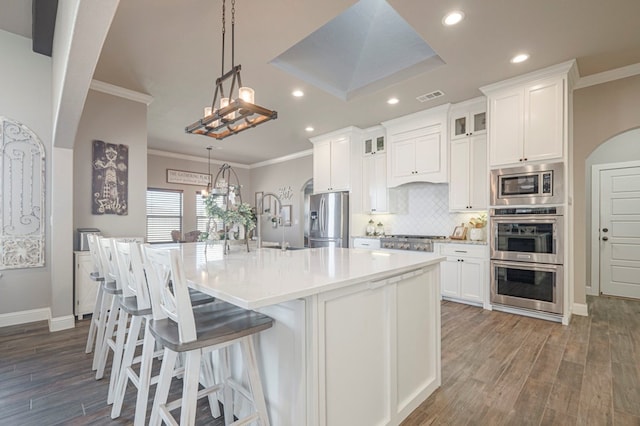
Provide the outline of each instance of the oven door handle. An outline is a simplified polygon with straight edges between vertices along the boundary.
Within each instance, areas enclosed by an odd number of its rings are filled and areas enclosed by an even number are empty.
[[[550,264],[531,262],[519,262],[496,260],[491,260],[491,267],[504,267],[516,269],[533,270],[537,270],[549,272],[557,272],[562,270],[563,265]]]

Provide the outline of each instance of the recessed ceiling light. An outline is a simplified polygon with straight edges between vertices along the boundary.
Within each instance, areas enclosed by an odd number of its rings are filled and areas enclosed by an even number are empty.
[[[453,11],[446,15],[445,16],[442,21],[443,25],[447,26],[451,26],[456,24],[463,20],[464,16],[464,13],[460,11]]]
[[[300,97],[304,96],[304,92],[300,90],[296,90],[292,92],[292,95],[295,97]]]
[[[305,131],[309,132],[313,132],[314,130],[314,128],[310,126],[307,126],[305,129]]]
[[[393,97],[394,98],[389,98],[387,101],[388,104],[393,105],[398,103],[400,101],[397,98]]]
[[[513,63],[520,63],[526,61],[529,57],[529,55],[524,53],[523,54],[519,54],[513,57],[510,62]]]

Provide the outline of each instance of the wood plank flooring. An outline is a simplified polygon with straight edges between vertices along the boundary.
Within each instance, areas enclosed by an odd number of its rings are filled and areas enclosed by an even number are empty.
[[[404,421],[403,426],[424,425],[640,425],[640,301],[601,297],[588,297],[590,317],[574,316],[568,328],[559,324],[447,302],[442,303],[442,386]]]
[[[406,425],[640,425],[640,302],[613,298],[588,298],[590,317],[574,317],[568,328],[555,323],[448,302],[442,303],[442,386],[404,421]],[[134,415],[135,395],[133,387],[129,385],[121,418],[110,420],[110,406],[106,404],[109,370],[104,379],[97,382],[91,369],[92,356],[83,353],[89,321],[78,321],[75,329],[49,334],[47,322],[0,328],[0,425],[86,425],[131,424]],[[224,420],[211,418],[206,400],[198,405],[198,424],[222,425]],[[174,379],[174,391],[178,390],[181,383]]]

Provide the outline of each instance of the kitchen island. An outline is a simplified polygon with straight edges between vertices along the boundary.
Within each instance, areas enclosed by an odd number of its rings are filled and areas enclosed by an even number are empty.
[[[265,393],[272,425],[397,425],[440,385],[440,299],[439,264],[444,258],[433,253],[397,252],[334,248],[319,248],[291,251],[260,249],[248,253],[241,249],[222,256],[222,246],[193,243],[176,246],[182,253],[187,279],[194,288],[244,308],[257,310],[275,318],[274,327],[260,334],[257,343]]]

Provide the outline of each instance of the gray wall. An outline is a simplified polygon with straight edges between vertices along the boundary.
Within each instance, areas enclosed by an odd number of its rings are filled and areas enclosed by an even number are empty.
[[[3,270],[0,279],[0,314],[10,313],[46,307],[50,306],[51,264],[51,236],[49,219],[51,211],[51,173],[52,141],[51,58],[32,52],[31,40],[0,30],[0,50],[4,59],[0,68],[0,115],[18,121],[30,128],[41,140],[44,146],[46,162],[46,204],[45,219],[46,225],[45,267],[14,270]]]
[[[263,217],[262,227],[263,231],[263,241],[282,241],[284,230],[284,239],[292,246],[300,248],[303,244],[303,229],[304,225],[302,188],[305,183],[313,177],[313,168],[312,155],[284,162],[251,169],[251,180],[255,197],[255,192],[272,192],[277,193],[280,187],[291,187],[294,196],[289,200],[283,200],[283,205],[292,204],[292,226],[274,229],[270,225],[266,217]]]
[[[590,231],[587,221],[591,206],[587,202],[586,194],[590,192],[590,183],[587,179],[587,159],[596,148],[613,137],[626,131],[640,126],[640,76],[634,76],[574,91],[574,129],[572,153],[573,159],[574,201],[574,247],[573,260],[576,303],[586,303],[587,269],[591,267],[587,261],[587,252],[591,248],[587,245],[586,236]]]
[[[196,192],[201,191],[207,188],[198,186],[190,185],[171,184],[166,182],[167,169],[182,170],[207,174],[208,170],[207,155],[206,150],[203,146],[203,159],[193,160],[179,156],[165,156],[150,154],[148,156],[148,169],[147,186],[150,188],[158,188],[179,190],[183,191],[183,222],[182,227],[183,233],[196,229],[196,218],[195,203]],[[232,169],[237,173],[241,188],[242,201],[253,205],[253,196],[250,185],[250,174],[248,168],[235,165],[232,165]],[[211,171],[213,180],[223,163],[217,161],[212,158]]]
[[[147,147],[147,108],[145,104],[90,90],[88,94],[76,137],[74,152],[74,228],[85,227],[99,228],[104,236],[145,236],[146,232]],[[92,191],[91,187],[92,173],[92,140],[101,140],[108,143],[129,145],[128,198],[129,208],[126,216],[110,215],[93,215],[91,209]]]

